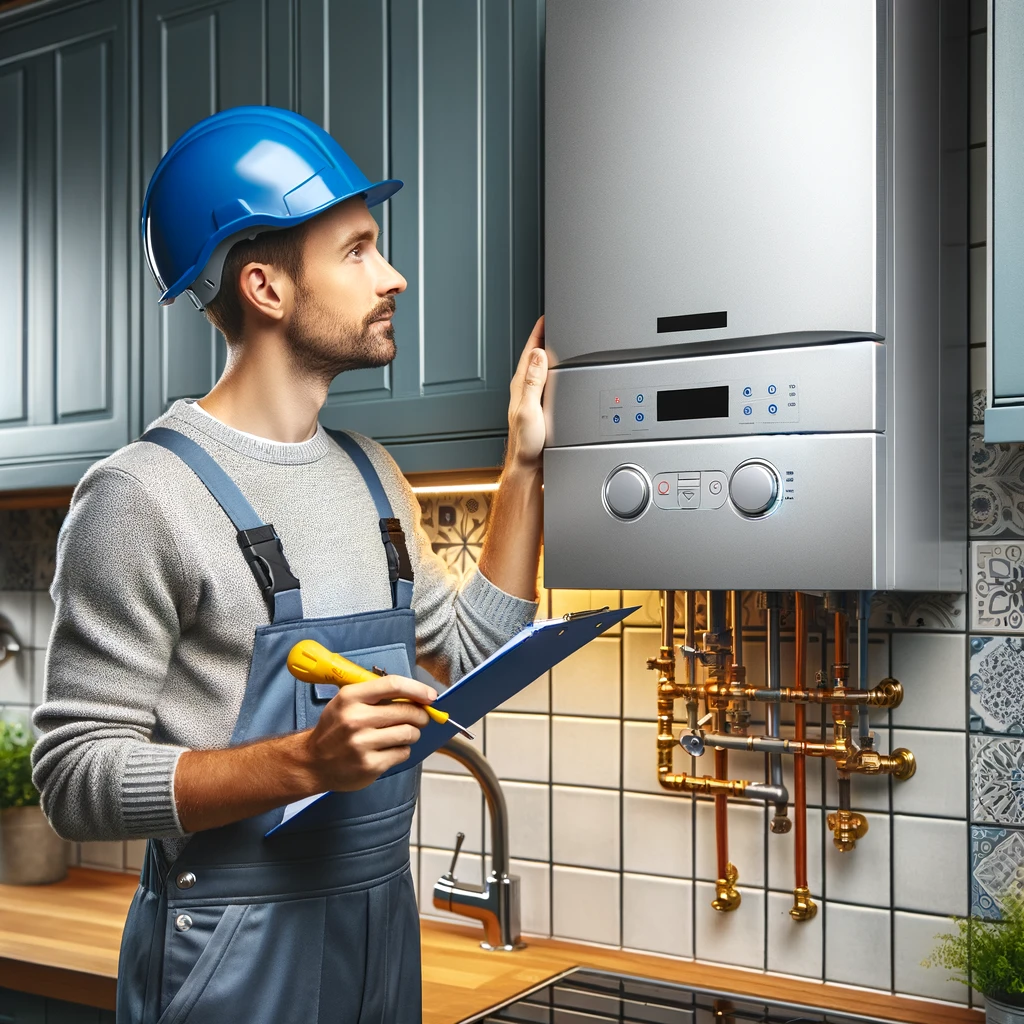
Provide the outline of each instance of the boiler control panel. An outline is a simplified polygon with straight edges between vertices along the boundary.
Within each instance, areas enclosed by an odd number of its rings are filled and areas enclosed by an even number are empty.
[[[695,421],[713,422],[718,431],[725,423],[738,429],[754,427],[761,431],[774,425],[791,425],[799,422],[799,388],[795,378],[777,375],[770,377],[754,377],[704,384],[698,387],[672,388],[633,386],[601,390],[599,398],[600,434],[643,438],[656,425],[687,422],[691,431]]]

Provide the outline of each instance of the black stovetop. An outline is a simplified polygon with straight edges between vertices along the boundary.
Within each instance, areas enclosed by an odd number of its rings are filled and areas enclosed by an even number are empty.
[[[518,1024],[651,1024],[828,1024],[887,1024],[878,1018],[848,1014],[819,1010],[634,977],[585,969],[575,969],[501,1006],[469,1019],[463,1024],[497,1024],[503,1022]]]

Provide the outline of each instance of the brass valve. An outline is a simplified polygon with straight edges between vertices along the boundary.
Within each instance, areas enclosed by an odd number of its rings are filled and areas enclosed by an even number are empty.
[[[711,907],[719,912],[730,912],[735,910],[740,906],[742,897],[735,885],[738,880],[738,872],[733,864],[727,863],[726,878],[721,878],[716,881],[716,897],[712,902]]]
[[[865,836],[868,830],[868,821],[860,814],[850,810],[841,809],[834,813],[830,813],[827,818],[827,826],[833,833],[833,843],[838,850],[845,853],[854,850],[857,841]]]
[[[811,897],[809,887],[798,887],[793,891],[794,903],[789,913],[794,920],[800,922],[812,920],[816,915],[817,907]]]
[[[837,767],[843,770],[860,774],[871,775],[890,774],[899,781],[906,781],[916,773],[916,758],[910,750],[905,748],[896,748],[890,755],[881,754],[873,749],[861,748],[852,753],[850,757],[837,762]]]

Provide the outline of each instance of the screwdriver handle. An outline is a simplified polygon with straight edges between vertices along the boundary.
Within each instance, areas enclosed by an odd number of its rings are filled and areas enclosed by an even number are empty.
[[[307,639],[300,641],[292,647],[287,659],[287,667],[295,678],[308,683],[329,683],[341,686],[346,684],[372,681],[379,678],[378,674],[355,663],[332,651],[315,641]],[[427,705],[421,705],[431,719],[439,724],[446,724],[449,717],[448,713]],[[394,702],[413,703],[408,698],[395,698]]]

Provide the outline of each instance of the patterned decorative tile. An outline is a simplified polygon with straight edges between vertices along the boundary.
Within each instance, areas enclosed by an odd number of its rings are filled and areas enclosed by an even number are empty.
[[[1013,637],[972,636],[970,640],[970,728],[974,731],[1024,735],[1024,638]]]
[[[989,543],[973,541],[971,545],[972,579],[971,586],[972,609],[971,628],[979,632],[1024,632],[1024,546],[1020,543]]]
[[[1024,896],[1024,832],[1014,829],[973,826],[971,830],[971,859],[972,863],[971,906],[972,915],[987,918],[1000,918],[1003,900],[1008,896]]]
[[[966,599],[964,594],[942,593],[880,592],[873,597],[869,629],[924,629],[932,631],[958,631],[964,629],[966,618]]]
[[[461,576],[467,576],[476,568],[482,551],[492,496],[491,492],[442,495],[423,495],[419,497],[422,525],[431,541],[433,550],[443,558],[450,569]]]
[[[66,514],[65,509],[0,510],[0,590],[23,590],[48,589],[52,581],[55,564],[57,535]]]
[[[972,537],[1024,537],[1024,444],[1011,443],[985,444],[983,437],[983,429],[973,426],[970,433],[970,531]]]
[[[972,424],[983,424],[987,405],[987,390],[983,388],[972,390]]]
[[[973,805],[972,816],[975,821],[996,823],[1002,825],[1024,825],[1024,740],[987,736],[974,736],[972,740],[971,775]]]

